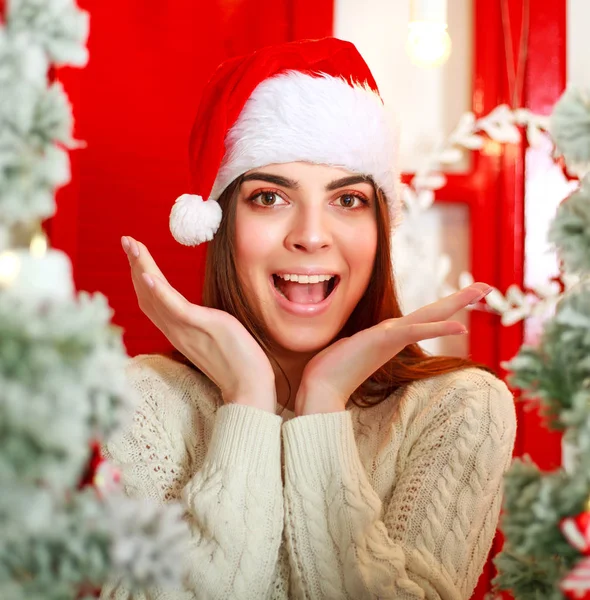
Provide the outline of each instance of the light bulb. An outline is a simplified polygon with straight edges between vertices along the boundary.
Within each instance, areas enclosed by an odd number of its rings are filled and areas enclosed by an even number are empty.
[[[17,254],[11,251],[6,251],[0,254],[0,288],[10,287],[16,279],[21,269],[21,263]]]
[[[442,65],[449,57],[451,50],[451,39],[448,33],[446,23],[426,21],[413,21],[409,23],[409,28],[406,49],[412,61],[416,64],[423,67],[434,67]]]
[[[31,255],[37,258],[42,258],[46,254],[47,248],[47,241],[45,235],[42,233],[37,233],[31,241],[30,246],[30,251]]]

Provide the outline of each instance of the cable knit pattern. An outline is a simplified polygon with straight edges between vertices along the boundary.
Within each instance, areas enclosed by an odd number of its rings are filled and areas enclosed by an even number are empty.
[[[510,462],[516,427],[512,395],[503,383],[482,370],[469,369],[432,378],[406,386],[375,407],[299,417],[285,410],[280,417],[248,407],[223,405],[217,388],[200,373],[159,355],[133,358],[128,373],[142,400],[130,430],[109,444],[105,452],[121,469],[128,494],[148,496],[163,502],[179,498],[185,503],[194,538],[189,560],[188,592],[155,591],[140,600],[180,600],[218,598],[285,600],[289,598],[322,599],[469,599],[490,549],[500,511],[502,476]],[[125,590],[104,588],[102,598],[125,599]],[[282,423],[283,453],[282,457],[279,437]]]
[[[512,396],[503,383],[480,369],[469,369],[418,382],[392,396],[384,406],[296,418],[282,426],[285,455],[285,525],[292,566],[292,596],[297,598],[404,599],[459,599],[471,596],[491,545],[500,508],[502,477],[510,462],[515,434],[515,415]],[[388,461],[363,453],[366,447],[376,448]],[[374,418],[375,439],[367,428],[372,413]],[[359,420],[357,411],[367,413]]]
[[[186,518],[193,533],[191,545],[186,555],[188,574],[185,591],[154,590],[134,597],[144,600],[235,599],[259,599],[268,597],[274,580],[283,527],[283,508],[280,453],[280,417],[252,407],[223,404],[215,387],[203,377],[168,359],[156,356],[135,358],[128,370],[130,380],[140,393],[141,399],[131,429],[109,443],[104,452],[121,470],[126,493],[137,496],[147,496],[162,502],[179,498],[186,508]],[[110,585],[103,589],[101,598],[127,599],[128,590]]]

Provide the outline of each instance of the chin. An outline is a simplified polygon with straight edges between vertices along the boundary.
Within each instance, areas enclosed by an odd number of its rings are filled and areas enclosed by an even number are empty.
[[[363,286],[356,284],[351,287],[347,277],[342,282],[340,276],[336,275],[333,282],[324,282],[324,297],[318,297],[317,301],[300,304],[289,299],[281,292],[274,276],[263,282],[252,296],[253,303],[257,305],[267,334],[279,351],[292,353],[314,355],[333,343],[344,326],[362,294]],[[351,288],[356,292],[351,294]]]
[[[317,326],[310,324],[308,327],[300,325],[292,328],[282,328],[280,332],[274,331],[269,331],[270,336],[274,343],[283,350],[291,353],[308,354],[316,354],[331,344],[338,334],[338,330],[334,328],[324,331],[318,331]]]

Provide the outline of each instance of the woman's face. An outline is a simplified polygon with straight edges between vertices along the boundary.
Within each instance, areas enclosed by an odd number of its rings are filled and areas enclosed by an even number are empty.
[[[270,338],[283,350],[305,353],[316,352],[327,346],[336,336],[348,319],[367,287],[372,271],[377,247],[376,196],[372,183],[344,169],[300,162],[264,166],[245,173],[238,195],[236,218],[236,268],[249,303],[258,309]]]

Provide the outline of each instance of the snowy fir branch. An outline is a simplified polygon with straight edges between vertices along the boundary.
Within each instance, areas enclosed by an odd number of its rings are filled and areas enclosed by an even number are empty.
[[[566,271],[572,273],[579,273],[590,272],[590,175],[586,175],[581,182],[580,187],[561,203],[549,230],[548,239],[554,245]],[[590,134],[587,142],[590,146]]]
[[[495,581],[499,590],[508,590],[518,600],[542,598],[586,598],[590,588],[587,577],[590,549],[590,200],[588,177],[590,161],[590,106],[583,92],[569,88],[555,106],[550,123],[557,154],[564,157],[569,171],[575,170],[584,178],[576,191],[562,202],[550,227],[549,238],[561,259],[566,276],[574,277],[574,282],[556,302],[555,313],[546,323],[538,345],[522,347],[516,356],[503,366],[510,371],[509,382],[523,391],[523,397],[538,404],[549,427],[564,432],[564,451],[561,467],[545,474],[527,459],[515,461],[505,479],[504,513],[500,524],[505,537],[505,547],[495,560],[499,574]]]
[[[549,127],[551,135],[556,147],[556,155],[564,156],[569,172],[576,175],[581,179],[590,172],[590,90],[569,86],[556,104],[552,113]]]
[[[568,543],[561,531],[559,525],[563,518],[583,512],[587,502],[590,479],[587,473],[579,472],[574,478],[562,470],[546,474],[528,460],[516,460],[505,480],[504,510],[500,526],[506,539],[504,550],[493,560],[499,573],[493,582],[499,589],[509,591],[517,600],[560,599],[564,597],[558,586],[559,581],[564,578],[580,558],[580,553]]]
[[[14,600],[82,600],[95,597],[103,584],[117,581],[132,594],[153,587],[182,587],[181,564],[191,537],[180,504],[159,505],[151,501],[127,498],[117,484],[118,472],[100,457],[99,447],[129,422],[135,403],[124,372],[128,361],[119,329],[111,325],[112,312],[102,294],[74,294],[69,260],[61,252],[46,249],[39,222],[55,213],[55,191],[71,179],[68,150],[85,146],[72,138],[73,121],[70,103],[60,82],[47,83],[50,66],[84,66],[87,61],[88,14],[80,10],[73,0],[8,0],[0,31],[0,267],[0,598]],[[30,278],[31,273],[45,275],[44,281]],[[22,244],[23,231],[34,235]]]
[[[541,404],[550,425],[556,429],[564,429],[570,427],[584,427],[588,418],[588,408],[587,401],[590,397],[590,285],[584,281],[564,296],[558,305],[555,317],[546,323],[539,346],[523,346],[515,358],[503,366],[512,373],[508,380],[514,386],[523,390],[525,397],[538,399]],[[590,429],[587,434],[590,439]]]
[[[152,502],[139,503],[119,494],[102,500],[93,489],[88,488],[64,503],[46,491],[21,489],[11,490],[9,496],[17,503],[23,504],[21,492],[32,492],[30,506],[26,508],[35,512],[35,527],[27,536],[13,524],[12,531],[3,531],[3,541],[0,545],[0,597],[15,600],[62,600],[66,598],[77,598],[81,590],[86,590],[91,598],[107,579],[123,583],[128,590],[141,590],[157,584],[165,587],[175,585],[183,575],[180,567],[189,538],[188,527],[180,518],[180,508],[177,504],[165,511]],[[18,524],[29,528],[32,520],[28,517]],[[7,498],[0,500],[0,511],[6,507]]]
[[[0,231],[0,251],[6,244],[7,232],[12,225],[50,217],[55,211],[54,195],[56,189],[70,181],[70,165],[67,150],[80,146],[71,137],[73,119],[71,107],[60,83],[47,86],[47,75],[50,65],[63,65],[84,66],[87,61],[88,14],[78,9],[73,0],[7,0],[5,25],[0,27],[0,134]]]
[[[0,302],[0,388],[3,394],[0,409],[0,476],[7,485],[10,480],[42,481],[53,489],[64,489],[75,485],[88,458],[88,439],[105,439],[113,433],[133,407],[124,372],[127,360],[119,332],[110,325],[111,312],[103,296],[80,294],[79,298],[65,302],[40,304],[4,296]]]
[[[514,597],[520,600],[563,600],[563,595],[559,589],[555,587],[555,583],[567,570],[562,559],[556,555],[543,560],[535,559],[525,555],[517,555],[505,549],[494,561],[495,565],[501,574],[494,582],[501,585],[502,589],[510,590]]]

